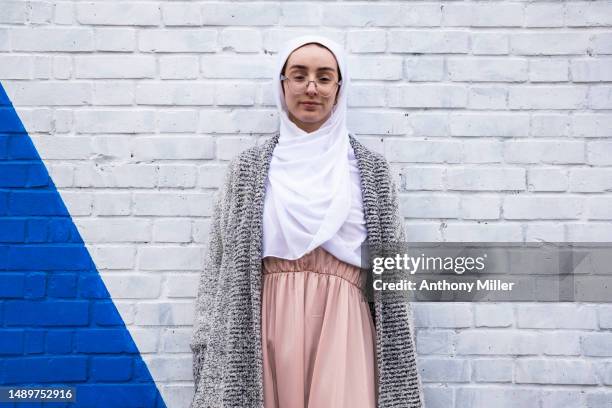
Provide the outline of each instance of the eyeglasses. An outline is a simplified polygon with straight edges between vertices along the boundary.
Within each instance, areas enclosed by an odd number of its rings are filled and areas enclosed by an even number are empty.
[[[288,76],[280,74],[280,80],[282,81],[287,80],[289,88],[292,92],[297,94],[305,92],[309,86],[310,82],[314,82],[317,90],[321,96],[326,97],[330,96],[336,88],[336,86],[340,86],[342,81],[336,82],[332,76],[325,74],[318,77],[314,80],[307,80],[307,77],[300,73],[293,73]]]

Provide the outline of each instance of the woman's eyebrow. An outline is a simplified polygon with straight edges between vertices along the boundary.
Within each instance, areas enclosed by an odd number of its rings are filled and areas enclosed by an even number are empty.
[[[316,69],[318,70],[316,71],[321,71],[325,70],[326,71],[330,71],[334,72],[337,71],[333,68],[329,67],[320,67]],[[288,69],[308,69],[308,67],[303,65],[293,65]]]

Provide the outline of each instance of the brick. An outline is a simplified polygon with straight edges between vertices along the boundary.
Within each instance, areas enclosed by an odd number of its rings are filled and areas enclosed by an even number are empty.
[[[31,357],[16,359],[8,359],[4,363],[2,379],[4,384],[41,383],[73,382],[84,381],[87,379],[87,357],[79,356],[43,356],[41,357]]]
[[[576,331],[555,330],[551,331],[544,331],[540,334],[543,347],[543,354],[555,356],[576,356],[580,355],[580,332]]]
[[[197,56],[176,56],[173,55],[169,56],[162,56],[159,58],[160,74],[160,79],[197,79],[199,72],[199,60]]]
[[[156,74],[156,67],[155,58],[151,56],[141,55],[118,56],[112,55],[92,55],[75,57],[75,78],[110,79],[116,78],[123,79],[132,78],[136,79],[147,78],[153,78]]]
[[[374,57],[366,56],[361,56],[357,57],[348,57],[348,61],[347,64],[352,67],[351,72],[351,79],[357,80],[361,79],[366,80],[396,80],[402,78],[402,58],[398,57],[388,57],[378,56]]]
[[[506,329],[502,331],[485,329],[477,329],[475,330],[463,331],[457,334],[456,350],[458,355],[470,355],[474,354],[483,355],[530,355],[539,354],[541,347],[537,334]]]
[[[212,55],[208,56],[202,56],[200,59],[201,72],[204,78],[229,78],[252,79],[269,79],[273,63],[272,59],[268,56],[238,55]]]
[[[595,59],[589,58],[587,59],[572,59],[570,66],[571,73],[573,82],[596,82],[611,81],[612,79],[612,58],[599,58]]]
[[[593,3],[584,1],[580,1],[566,4],[566,23],[568,27],[580,27],[607,26],[612,25],[612,5],[606,2]]]
[[[595,109],[612,109],[612,86],[592,86],[589,92],[588,99],[588,104],[590,108]]]
[[[597,323],[596,308],[592,306],[583,306],[572,304],[562,305],[564,304],[555,305],[542,304],[538,305],[521,305],[517,306],[517,327],[522,328],[568,329],[593,329],[597,327]]]
[[[568,173],[567,169],[559,168],[533,168],[528,170],[528,191],[546,191],[557,192],[566,191],[568,187]]]
[[[150,221],[142,219],[103,218],[105,219],[76,219],[75,222],[85,242],[91,243],[114,242],[149,242],[151,239],[151,232]]]
[[[430,354],[439,354],[450,355],[453,351],[453,347],[454,331],[434,329],[428,330],[422,329],[417,332],[416,343],[417,350],[419,355]]]
[[[129,28],[104,28],[100,27],[95,29],[94,33],[95,41],[95,47],[97,51],[126,52],[131,52],[135,50],[136,46],[136,30]]]
[[[158,187],[170,187],[177,188],[175,187],[190,188],[195,187],[196,183],[197,169],[192,165],[159,165],[159,174]]]
[[[159,137],[151,137],[139,138],[137,143],[133,144],[133,152],[135,160],[147,161],[148,160],[199,159],[212,159],[214,156],[214,145],[212,137],[202,136],[197,137],[169,136],[161,136]]]
[[[198,26],[202,24],[201,8],[199,3],[178,2],[174,3],[161,5],[162,18],[165,26]]]
[[[429,163],[459,163],[461,160],[461,142],[449,141],[425,140],[427,141],[397,139],[393,138],[384,141],[385,156],[389,161],[398,162]]]
[[[77,20],[80,24],[95,25],[115,25],[138,26],[154,26],[159,25],[161,18],[158,4],[145,2],[127,2],[117,3],[95,2],[76,4]]]
[[[470,382],[470,371],[469,360],[450,358],[446,357],[441,359],[428,357],[419,360],[419,368],[421,377],[423,382],[460,382]]]
[[[472,114],[456,113],[452,113],[449,120],[450,126],[450,134],[453,136],[486,136],[519,137],[528,135],[529,127],[529,116],[525,114],[482,114],[478,113]]]
[[[612,129],[612,116],[607,114],[587,113],[579,114],[572,115],[572,135],[579,137],[607,137],[612,136],[612,132],[608,129]]]
[[[193,302],[178,302],[153,303],[148,303],[140,302],[137,306],[136,325],[158,325],[162,326],[185,325],[192,325],[194,321],[194,307]],[[173,381],[179,380],[176,377]]]
[[[111,105],[115,106],[124,105],[133,105],[134,101],[134,86],[131,82],[117,81],[97,81],[94,83],[93,96],[93,105]]]
[[[93,246],[95,250],[93,257],[95,259],[98,269],[132,269],[135,264],[135,260],[136,248],[128,246]]]
[[[73,25],[75,17],[74,4],[68,1],[61,1],[59,2],[55,2],[54,19],[54,23],[61,25]]]
[[[184,353],[186,352],[191,353],[189,344],[191,339],[192,331],[191,329],[170,328],[163,331],[162,338],[162,350],[167,352],[174,353]]]
[[[440,329],[445,328],[464,328],[472,326],[472,316],[471,305],[468,303],[414,303],[414,321],[415,327],[423,327]]]
[[[0,57],[0,79],[30,79],[33,75],[33,58],[29,56],[5,55]]]
[[[249,106],[254,105],[257,91],[256,87],[251,84],[221,83],[215,83],[213,88],[215,104],[218,106],[227,105],[238,105]]]
[[[408,85],[398,85],[388,90],[388,106],[393,107],[411,108],[422,107],[445,108],[462,108],[467,106],[467,90],[464,86],[456,85],[433,85],[429,84],[425,85],[412,84]]]
[[[402,9],[400,5],[392,4],[330,4],[325,7],[323,15],[323,25],[328,26],[338,26],[342,27],[347,26],[354,26],[361,27],[373,25],[378,26],[400,26],[404,24]]]
[[[512,306],[501,304],[476,304],[474,308],[475,327],[511,327],[514,321],[514,311]]]
[[[415,167],[413,166],[400,169],[401,187],[400,187],[402,191],[411,190],[444,190],[444,181],[445,169],[440,167]]]
[[[524,169],[517,168],[481,167],[465,167],[463,168],[449,168],[447,171],[447,184],[449,190],[470,191],[503,190],[511,190],[516,191],[525,189],[525,181],[526,177]]]
[[[261,3],[247,4],[209,3],[204,4],[202,9],[203,19],[203,25],[208,25],[213,26],[217,25],[230,26],[243,25],[256,26],[261,25],[265,26],[278,24],[280,12],[279,5],[266,2]]]
[[[424,402],[428,408],[441,408],[454,406],[453,390],[447,387],[439,386],[435,386],[424,384],[423,386]]]
[[[135,215],[182,216],[208,216],[212,215],[212,194],[190,193],[185,192],[178,194],[174,192],[156,192],[150,193],[146,192],[140,193],[134,193],[134,198],[133,211]]]
[[[523,33],[510,34],[510,50],[513,55],[585,55],[588,46],[589,38],[588,33],[566,32],[527,32]]]
[[[115,381],[119,382],[124,381],[129,381],[132,375],[133,357],[95,357],[91,359],[91,366],[90,371],[92,380],[98,382]]]
[[[608,357],[612,356],[612,333],[589,333],[587,334],[583,334],[581,339],[582,351],[585,356],[604,357]]]
[[[439,224],[434,223],[430,222],[405,222],[405,229],[408,242],[442,242],[441,228]]]
[[[373,53],[384,52],[386,49],[386,32],[382,30],[375,30],[369,29],[367,30],[359,30],[349,31],[347,34],[347,48],[350,52],[359,53]],[[414,13],[419,13],[416,9]],[[303,8],[303,6],[299,8]]]
[[[538,242],[542,241],[553,242],[560,242],[564,240],[564,228],[562,224],[554,223],[555,222],[546,223],[530,222],[527,226],[525,233],[525,242]]]
[[[37,28],[13,28],[11,31],[11,42],[13,51],[39,51],[50,52],[54,51],[63,52],[75,52],[94,51],[93,31],[88,28]]]
[[[192,274],[172,274],[167,276],[166,281],[166,288],[168,298],[195,298],[197,294],[199,279],[199,272]]]
[[[569,79],[569,61],[556,58],[554,59],[539,59],[535,58],[529,60],[529,81],[533,83],[538,82],[567,82]]]
[[[191,237],[191,221],[187,219],[174,218],[176,219],[158,219],[154,221],[153,228],[153,240],[156,242],[173,242],[171,243],[189,242]]]
[[[499,86],[473,86],[469,88],[468,101],[468,107],[472,109],[507,109],[507,95],[508,93],[507,88]]]
[[[549,4],[527,4],[525,8],[525,27],[562,27],[564,24],[564,4],[557,4],[551,3]]]
[[[131,192],[105,192],[96,192],[93,203],[93,213],[96,215],[129,215],[131,211]]]
[[[3,85],[10,96],[14,106],[41,106],[57,105],[68,106],[73,105],[77,106],[84,105],[91,103],[92,97],[91,85],[86,83],[73,83],[50,81],[39,82],[31,81],[27,81],[13,82],[5,81]]]
[[[489,32],[474,32],[470,33],[472,54],[477,55],[505,55],[509,54],[509,36],[503,33]]]
[[[409,218],[455,218],[459,216],[460,212],[460,201],[458,196],[446,194],[411,194],[402,196],[400,198],[402,210],[402,215]]]
[[[94,109],[84,109],[74,112],[75,131],[82,133],[136,133],[141,132],[150,133],[154,131],[154,111],[150,110],[131,110],[127,111],[123,110]]]
[[[167,382],[172,381],[193,381],[192,370],[192,356],[159,356],[152,357],[146,356],[143,359],[148,369],[156,380],[157,381]]]
[[[512,360],[506,359],[499,359],[477,359],[472,361],[472,377],[474,381],[481,382],[494,382],[499,383],[512,382],[513,368]]]
[[[164,81],[162,82],[140,82],[136,87],[136,103],[140,105],[168,105],[172,106],[187,105],[213,105],[214,88],[212,83],[203,83],[179,81]]]
[[[15,301],[4,301],[4,324],[7,326],[39,326],[43,327],[74,326],[85,326],[89,324],[89,317],[88,315],[89,305],[88,301],[76,300],[61,300],[31,301]]]
[[[357,85],[351,87],[351,91],[348,96],[348,107],[381,107],[386,105],[386,91],[383,86],[373,85]]]
[[[135,350],[131,344],[129,332],[122,328],[117,329],[105,328],[103,329],[82,329],[76,332],[75,337],[75,351],[83,353],[111,353],[134,352]]]
[[[587,202],[588,210],[588,219],[599,220],[608,220],[612,219],[612,197],[590,197]]]
[[[143,164],[124,164],[120,165],[99,165],[77,166],[75,173],[75,186],[84,187],[109,188],[150,188],[155,187],[158,176],[156,166]]]
[[[531,119],[531,128],[530,135],[533,136],[556,137],[565,136],[569,136],[570,132],[571,117],[566,114],[533,113]]]
[[[406,80],[411,82],[428,81],[442,82],[444,79],[444,60],[439,57],[424,57],[420,56],[414,58],[408,57],[404,59],[404,71],[403,76]]]
[[[569,183],[571,192],[605,192],[612,189],[612,169],[604,168],[575,168],[569,170]]]
[[[388,51],[392,53],[416,53],[437,54],[435,53],[466,54],[469,52],[469,33],[458,30],[437,30],[428,31],[424,30],[389,30],[389,36]]]
[[[509,140],[504,142],[504,158],[507,163],[535,163],[558,164],[577,164],[584,163],[585,159],[585,144],[581,141],[546,141],[520,140]]]
[[[591,49],[597,54],[612,54],[612,33],[604,32],[594,33],[591,38]]]
[[[519,86],[510,88],[508,104],[511,109],[580,109],[586,107],[587,89],[582,87],[572,86],[557,86]]]
[[[198,121],[198,114],[197,110],[165,110],[157,112],[157,127],[160,132],[176,133],[180,133],[184,132],[189,133],[195,133]]]
[[[310,3],[297,2],[299,3],[285,4],[281,4],[281,9],[279,19],[280,24],[283,26],[316,26],[322,24],[322,12],[320,6]]]
[[[217,38],[217,34],[216,30],[189,29],[160,29],[158,30],[146,30],[139,33],[139,50],[145,52],[211,52],[216,51]]]
[[[507,196],[503,202],[504,219],[579,219],[583,213],[583,199],[579,197],[565,196],[526,196]]]
[[[105,275],[105,283],[109,291],[112,295],[113,299],[155,299],[160,296],[162,288],[162,277],[154,274],[145,274],[123,273],[119,275]]]
[[[457,26],[461,27],[465,26],[480,27],[521,27],[523,19],[523,6],[519,4],[484,4],[480,3],[470,4],[453,4],[451,3],[444,6],[444,25],[452,27]]]
[[[544,384],[571,384],[580,385],[597,384],[597,380],[590,363],[585,361],[559,360],[530,359],[528,360],[516,360],[516,382],[521,383]]]
[[[516,58],[507,58],[501,59],[494,57],[474,57],[470,58],[460,57],[449,57],[447,61],[448,76],[451,81],[461,81],[466,82],[473,81],[484,82],[488,81],[499,82],[524,82],[527,78],[527,60]]]
[[[577,390],[542,390],[542,408],[554,408],[562,406],[568,407],[573,406],[577,407],[584,406],[584,393]]]
[[[216,109],[214,110],[202,110],[200,113],[198,131],[206,133],[271,133],[276,131],[278,126],[277,111],[267,110],[241,109],[224,109],[222,110]]]
[[[4,1],[2,9],[0,12],[0,23],[5,24],[24,24],[26,21],[26,3],[19,1]]]
[[[444,240],[450,242],[518,242],[523,240],[522,228],[520,224],[512,223],[486,223],[448,223],[443,229]]]

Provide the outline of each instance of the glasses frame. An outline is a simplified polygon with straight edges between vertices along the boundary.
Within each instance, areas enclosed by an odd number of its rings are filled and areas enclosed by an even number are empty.
[[[304,89],[305,92],[308,89],[310,82],[314,82],[316,91],[322,94],[320,95],[324,97],[329,97],[334,92],[332,91],[327,95],[325,95],[319,90],[318,85],[315,80],[310,80],[306,82],[306,86]],[[292,82],[290,78],[282,74],[280,74],[280,78],[281,82],[285,80],[287,80],[289,84],[291,83]],[[342,80],[338,81],[336,81],[333,83],[339,87],[340,87],[342,83]],[[293,94],[298,94],[301,92],[297,92],[292,89],[290,85],[289,86],[289,88],[295,93]]]

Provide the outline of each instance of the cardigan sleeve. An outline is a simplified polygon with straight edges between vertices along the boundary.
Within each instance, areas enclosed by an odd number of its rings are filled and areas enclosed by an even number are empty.
[[[195,305],[195,316],[194,329],[191,339],[190,345],[193,355],[193,374],[196,391],[200,379],[200,375],[204,361],[204,356],[207,345],[206,341],[210,328],[213,308],[216,296],[224,248],[224,238],[223,233],[227,221],[230,199],[232,191],[232,176],[235,159],[229,165],[226,171],[223,184],[219,190],[213,209],[212,221],[208,238],[208,245],[202,270],[200,275]]]

